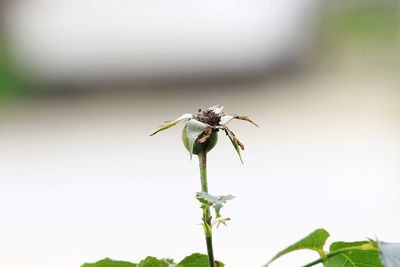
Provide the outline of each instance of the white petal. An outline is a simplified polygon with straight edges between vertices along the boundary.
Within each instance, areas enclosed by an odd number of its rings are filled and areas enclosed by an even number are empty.
[[[219,124],[221,125],[225,125],[229,123],[229,122],[235,118],[234,116],[229,115],[225,115],[221,117],[220,122]]]
[[[179,121],[188,120],[193,118],[193,115],[189,113],[185,113],[187,114],[184,114],[175,120],[175,121]]]
[[[212,107],[207,108],[209,109],[207,110],[211,110],[218,114],[220,114],[222,111],[224,107],[221,105],[216,105]]]

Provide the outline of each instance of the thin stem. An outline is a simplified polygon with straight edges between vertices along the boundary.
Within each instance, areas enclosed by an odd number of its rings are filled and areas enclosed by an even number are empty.
[[[331,253],[326,254],[325,257],[322,257],[314,261],[303,266],[301,267],[310,267],[320,263],[323,263],[325,267],[325,262],[330,258],[337,255],[342,253],[345,252],[349,251],[351,250],[344,249],[343,250],[339,250]]]
[[[210,267],[215,267],[212,240],[212,228],[211,223],[210,208],[204,208],[203,213],[203,225],[206,241],[209,263]],[[202,191],[208,193],[207,174],[207,166],[206,168],[207,162],[206,151],[204,151],[199,154],[200,177],[201,179],[201,185]]]

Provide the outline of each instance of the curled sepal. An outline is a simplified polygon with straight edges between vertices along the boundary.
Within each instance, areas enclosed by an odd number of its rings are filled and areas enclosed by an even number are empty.
[[[193,115],[188,113],[186,114],[184,114],[175,120],[161,126],[153,133],[149,136],[152,136],[161,131],[165,130],[174,126],[180,122],[183,121],[188,120],[194,117],[193,116]]]
[[[196,120],[189,120],[186,127],[186,132],[188,139],[188,149],[190,154],[190,158],[192,158],[193,150],[193,148],[197,139],[198,139],[209,126],[207,124],[200,122]]]
[[[244,150],[244,145],[237,139],[235,135],[228,127],[224,125],[223,127],[226,133],[235,149],[242,163],[243,163],[243,161],[241,155],[240,150]]]
[[[208,126],[204,132],[204,134],[200,137],[197,139],[197,141],[200,145],[201,144],[207,141],[211,136],[213,132],[213,130],[211,126]]]
[[[196,194],[196,198],[203,204],[202,207],[203,208],[213,207],[215,210],[216,214],[216,218],[220,218],[221,216],[220,211],[223,206],[229,200],[231,200],[236,197],[231,195],[215,196],[205,192],[200,192]]]
[[[243,120],[247,121],[251,123],[257,127],[259,127],[257,124],[248,117],[246,116],[235,115],[234,118],[239,120]]]
[[[378,242],[378,244],[380,255],[381,260],[385,267],[396,267],[400,266],[400,243],[396,243]]]

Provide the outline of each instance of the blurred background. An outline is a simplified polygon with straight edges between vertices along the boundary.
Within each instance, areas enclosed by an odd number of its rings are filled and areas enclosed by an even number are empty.
[[[400,171],[399,167],[400,153],[400,58],[399,1],[246,0],[217,1],[126,1],[31,0],[31,1],[0,1],[0,261],[7,267],[71,267],[108,257],[121,260],[138,261],[148,255],[180,259],[194,252],[206,252],[200,224],[201,211],[194,195],[200,188],[196,158],[191,162],[180,140],[180,125],[151,138],[147,135],[165,121],[216,104],[224,104],[226,113],[248,115],[260,125],[259,129],[242,122],[232,122],[231,127],[246,146],[243,166],[227,139],[221,134],[218,146],[209,154],[209,187],[212,194],[232,194],[237,196],[222,212],[232,218],[228,227],[218,229],[215,234],[215,255],[230,267],[261,266],[277,252],[317,228],[324,227],[331,232],[332,240],[353,240],[377,237],[385,241],[400,242]],[[295,253],[276,262],[274,266],[298,266],[315,258],[314,253]]]

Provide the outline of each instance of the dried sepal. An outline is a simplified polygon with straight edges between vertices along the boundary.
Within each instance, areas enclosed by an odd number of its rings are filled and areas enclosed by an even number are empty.
[[[175,120],[167,123],[167,124],[161,126],[153,133],[149,136],[152,136],[161,131],[165,130],[174,126],[180,122],[183,121],[188,120],[193,118],[193,115],[188,113],[186,114],[184,114]]]
[[[197,140],[196,142],[201,144],[202,143],[206,142],[209,139],[213,132],[213,128],[209,126],[210,127],[207,127],[205,131],[203,133]]]
[[[257,127],[259,127],[257,124],[248,117],[247,116],[235,115],[234,118],[236,119],[243,120],[247,121],[251,123]]]
[[[244,150],[244,145],[237,139],[235,135],[227,126],[223,126],[224,129],[232,144],[237,152],[240,159],[243,164],[243,161],[241,155],[240,150]]]

